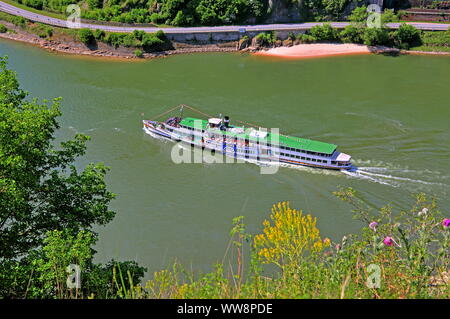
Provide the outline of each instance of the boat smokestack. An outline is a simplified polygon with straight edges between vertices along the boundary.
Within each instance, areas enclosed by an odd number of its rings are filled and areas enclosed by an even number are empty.
[[[229,116],[224,116],[224,124],[226,128],[229,128],[229,124],[230,120],[229,121]]]

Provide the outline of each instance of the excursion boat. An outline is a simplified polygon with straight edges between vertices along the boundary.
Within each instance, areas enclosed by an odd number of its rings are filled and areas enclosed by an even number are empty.
[[[186,144],[217,152],[233,158],[257,162],[262,164],[276,162],[320,168],[339,170],[346,170],[351,169],[351,156],[337,151],[337,145],[312,140],[298,137],[276,134],[261,128],[238,126],[230,125],[229,116],[205,119],[189,117],[171,117],[163,122],[143,120],[143,129],[147,134],[154,135],[175,141],[180,141]]]

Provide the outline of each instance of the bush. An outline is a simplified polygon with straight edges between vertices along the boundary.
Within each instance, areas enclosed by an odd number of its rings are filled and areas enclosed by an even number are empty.
[[[114,33],[108,33],[104,39],[104,42],[114,47],[115,48],[119,47],[122,43],[122,40],[125,35],[126,37],[126,34]]]
[[[443,46],[450,47],[450,29],[449,27],[449,31],[426,31],[422,33],[421,38],[423,45],[428,46]]]
[[[17,26],[24,28],[26,26],[27,20],[25,18],[17,16],[14,16],[12,20],[12,23]]]
[[[142,46],[144,49],[144,50],[148,52],[160,50],[162,46],[164,43],[164,41],[159,38],[158,37],[156,34],[145,34],[142,39]]]
[[[90,9],[92,9],[101,8],[103,5],[103,1],[101,0],[87,0],[88,5]]]
[[[36,23],[38,24],[34,24],[31,28],[31,31],[39,36],[39,37],[44,38],[50,38],[53,34],[53,28],[47,25],[40,23]]]
[[[139,58],[142,58],[143,56],[143,51],[139,49],[136,49],[134,52],[135,56]]]
[[[274,32],[263,32],[265,33],[260,33],[255,37],[256,41],[258,44],[263,46],[266,45],[270,45],[274,44],[276,40],[276,36]]]
[[[316,42],[317,40],[314,36],[306,34],[299,33],[298,35],[297,33],[296,39],[301,43],[307,44],[310,43]]]
[[[329,24],[322,24],[324,25],[319,25],[315,26],[310,29],[310,34],[318,41],[335,41],[339,39],[338,35],[338,31]]]
[[[93,33],[95,39],[101,41],[104,39],[105,35],[105,31],[97,29]]]
[[[8,30],[4,24],[0,24],[0,33],[6,33]]]
[[[89,45],[95,43],[95,38],[93,33],[90,29],[86,28],[80,28],[78,32],[78,36],[81,41],[82,42],[86,45]]]
[[[404,49],[408,49],[412,46],[417,46],[421,44],[420,31],[413,26],[412,25],[404,24],[403,22],[397,30],[393,32],[394,42],[395,45],[400,48]]]
[[[22,0],[22,4],[26,5],[26,6],[30,7],[40,10],[44,9],[43,8],[43,0]]]
[[[389,45],[390,43],[388,30],[384,28],[365,28],[363,33],[362,35],[362,39],[364,44],[369,46],[378,45]]]
[[[342,42],[347,43],[361,43],[363,42],[363,38],[364,28],[352,25],[348,25],[339,33],[339,37]]]

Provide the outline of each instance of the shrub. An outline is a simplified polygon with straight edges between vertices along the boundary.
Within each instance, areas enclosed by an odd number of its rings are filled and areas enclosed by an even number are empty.
[[[255,37],[256,41],[259,45],[271,45],[276,41],[275,36],[276,35],[272,32],[263,32],[265,33],[260,33]]]
[[[404,24],[403,22],[397,30],[393,32],[394,42],[394,44],[400,48],[407,49],[412,46],[421,45],[420,31],[413,26],[412,25]]]
[[[0,33],[6,33],[8,30],[4,24],[0,24]]]
[[[339,37],[342,42],[347,43],[361,43],[363,42],[363,38],[364,28],[352,25],[348,25],[339,33]]]
[[[119,47],[122,43],[122,38],[127,34],[115,33],[110,33],[106,35],[104,39],[104,42],[114,47],[115,48]]]
[[[146,34],[145,31],[139,30],[134,30],[132,34],[133,34],[134,38],[140,41],[142,41],[142,39],[145,35]]]
[[[319,25],[315,26],[310,29],[310,34],[318,41],[334,41],[338,40],[338,34],[337,29],[333,28],[330,24],[322,24],[324,25]]]
[[[298,34],[297,34],[296,38],[300,43],[304,43],[306,44],[315,42],[318,40],[313,36],[308,34],[304,34],[300,33]]]
[[[295,34],[293,32],[289,32],[288,35],[288,39],[292,41],[294,41],[296,38]]]
[[[101,0],[87,0],[88,5],[90,9],[92,9],[101,8],[103,5],[103,1]]]
[[[17,26],[23,27],[27,26],[26,25],[27,20],[25,18],[17,16],[14,16],[12,20],[12,23]]]
[[[159,23],[160,23],[161,19],[159,14],[157,13],[152,13],[150,16],[150,20],[151,22],[156,24]]]
[[[135,56],[139,58],[142,58],[143,56],[143,51],[139,49],[136,49],[134,52]]]
[[[159,39],[164,41],[165,39],[166,41],[166,36],[164,32],[162,30],[158,30],[155,34],[155,36]]]
[[[95,38],[93,33],[90,29],[86,28],[81,28],[78,32],[78,36],[81,41],[82,42],[86,45],[89,45],[95,43]]]
[[[40,10],[44,9],[43,8],[43,0],[22,0],[22,4],[26,5],[26,6],[30,7]]]
[[[363,33],[362,36],[363,43],[370,46],[377,45],[389,45],[390,43],[388,30],[384,28],[365,28]]]
[[[98,29],[96,29],[93,33],[95,39],[101,41],[104,39],[105,35],[105,31]]]
[[[44,38],[50,38],[53,34],[53,28],[44,24],[40,23],[36,23],[38,24],[34,24],[31,28],[31,31],[39,36],[39,37]]]
[[[142,46],[144,49],[144,50],[148,52],[160,50],[162,45],[164,44],[164,41],[159,38],[158,37],[156,34],[145,34],[142,39]]]

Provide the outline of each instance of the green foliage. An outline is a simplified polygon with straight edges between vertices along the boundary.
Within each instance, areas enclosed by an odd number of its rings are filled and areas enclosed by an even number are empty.
[[[339,34],[339,37],[343,43],[361,43],[363,42],[363,38],[364,28],[350,24],[350,25],[346,26]]]
[[[0,62],[0,142],[0,164],[2,171],[0,178],[0,244],[0,258],[17,258],[43,243],[44,235],[51,230],[65,229],[74,233],[91,228],[93,224],[105,224],[113,218],[114,214],[107,206],[114,196],[106,188],[104,178],[107,168],[101,164],[90,164],[83,171],[78,171],[73,164],[76,158],[83,155],[88,137],[83,135],[76,135],[73,140],[62,142],[58,148],[54,148],[53,136],[58,127],[57,118],[60,114],[59,109],[59,100],[55,99],[51,104],[40,104],[35,100],[26,99],[27,94],[20,89],[14,73],[6,68],[6,62],[3,58]]]
[[[72,235],[67,232],[54,230],[56,231],[49,231],[43,241],[43,245],[42,249],[36,252],[33,257],[32,264],[34,272],[29,288],[28,295],[32,298],[51,298],[55,296],[60,299],[70,297],[74,293],[67,288],[67,267],[72,264],[76,265],[81,269],[86,269],[93,256],[93,252],[90,246],[95,243],[95,238],[91,232],[81,231],[76,235]],[[75,294],[79,293],[76,290]]]
[[[43,5],[44,1],[42,0],[22,0],[18,3],[21,3],[29,7],[35,8],[36,9],[41,10],[43,9]]]
[[[307,34],[299,33],[298,35],[297,33],[296,39],[301,43],[307,44],[310,43],[316,42],[317,40],[314,36]]]
[[[104,38],[104,42],[116,48],[123,44],[123,38],[128,34],[120,33],[108,33]]]
[[[81,42],[82,42],[86,45],[90,45],[95,43],[95,40],[96,38],[93,33],[89,28],[80,28],[78,32],[78,36]]]
[[[4,24],[0,24],[0,33],[5,33],[9,30],[7,28]]]
[[[362,35],[362,39],[364,44],[369,46],[382,45],[389,45],[390,43],[388,30],[384,28],[365,28],[363,33]]]
[[[344,17],[345,8],[350,4],[350,0],[304,0],[302,6],[304,13],[310,20],[317,21],[336,21],[343,20],[345,16]]]
[[[448,31],[426,31],[422,32],[421,39],[424,45],[426,46],[435,47],[437,46],[450,47],[450,27]]]
[[[102,41],[116,48],[122,45],[126,47],[134,47],[143,48],[147,52],[158,51],[163,50],[169,47],[170,42],[167,38],[162,30],[160,30],[155,33],[146,33],[143,31],[136,30],[131,33],[108,33]]]
[[[103,21],[111,21],[127,23],[162,23],[179,26],[184,25],[192,25],[201,24],[206,25],[239,23],[250,17],[255,18],[260,18],[264,16],[266,3],[264,0],[195,0],[191,1],[177,0],[145,1],[109,1],[103,8],[96,2],[99,0],[89,0],[89,10],[83,10],[82,15],[83,18]],[[156,3],[158,3],[159,11],[157,8]]]
[[[367,8],[366,6],[362,6],[360,7],[356,7],[348,17],[348,19],[350,22],[357,23],[365,23],[367,20],[369,13],[367,12]]]
[[[37,34],[39,37],[44,38],[50,38],[53,34],[53,28],[47,25],[40,23],[36,23],[30,27],[30,31],[33,33]]]
[[[112,262],[104,266],[92,263],[94,251],[92,247],[96,240],[96,234],[91,231],[95,225],[104,225],[113,219],[115,213],[109,210],[108,205],[115,195],[108,191],[104,180],[107,169],[103,164],[88,164],[86,168],[80,170],[75,167],[74,161],[85,153],[87,136],[79,134],[73,139],[56,144],[54,140],[54,135],[59,126],[56,118],[60,115],[58,98],[51,103],[39,103],[37,99],[27,99],[27,93],[20,89],[15,73],[6,67],[6,58],[1,58],[0,63],[0,273],[0,298],[69,298],[86,297],[93,293],[103,297],[106,292],[110,296],[119,289],[113,288],[114,266],[119,266],[134,282],[138,282],[145,270],[133,262],[116,263]],[[81,268],[83,284],[81,290],[68,290],[66,284],[67,275],[66,271],[68,264],[76,264]],[[106,279],[110,285],[104,285]]]
[[[354,298],[358,299],[379,298],[437,298],[448,299],[450,292],[445,276],[449,263],[450,228],[442,225],[443,216],[438,210],[433,199],[429,200],[424,194],[419,194],[411,210],[394,213],[390,206],[385,206],[375,212],[358,199],[358,194],[352,189],[342,189],[334,194],[354,207],[354,215],[364,226],[360,235],[348,235],[332,244],[330,239],[321,237],[314,217],[290,208],[287,202],[274,205],[270,218],[264,221],[262,232],[253,236],[246,233],[242,216],[234,219],[228,251],[232,250],[210,273],[195,275],[187,272],[178,264],[154,274],[153,279],[147,282],[144,287],[126,284],[126,289],[119,290],[121,298],[244,298]],[[247,240],[250,244],[246,253],[250,257],[249,268],[245,278],[239,274],[243,273],[241,256]],[[380,272],[379,286],[371,286],[374,265]],[[275,265],[279,271],[274,274],[265,274],[263,264]],[[389,245],[384,242],[388,236],[390,240]]]
[[[94,9],[101,8],[103,5],[103,1],[101,0],[87,0],[88,5],[90,9]]]
[[[421,44],[421,42],[420,31],[413,26],[412,25],[404,24],[405,23],[401,24],[399,28],[393,32],[394,44],[398,47],[404,49],[408,49],[412,46],[417,46]]]
[[[106,34],[105,31],[98,29],[96,29],[93,33],[94,38],[99,41],[102,41],[104,38]]]
[[[338,33],[336,29],[334,28],[329,24],[324,24],[322,25],[318,25],[311,28],[309,32],[317,41],[334,41],[338,40]]]
[[[272,45],[275,43],[276,39],[276,34],[273,32],[262,32],[264,33],[260,33],[255,37],[257,43],[262,46]]]
[[[134,52],[135,56],[139,58],[143,57],[143,51],[139,49],[136,49]]]
[[[14,25],[19,26],[23,28],[27,25],[26,24],[27,20],[25,18],[17,16],[14,16],[11,21]]]

